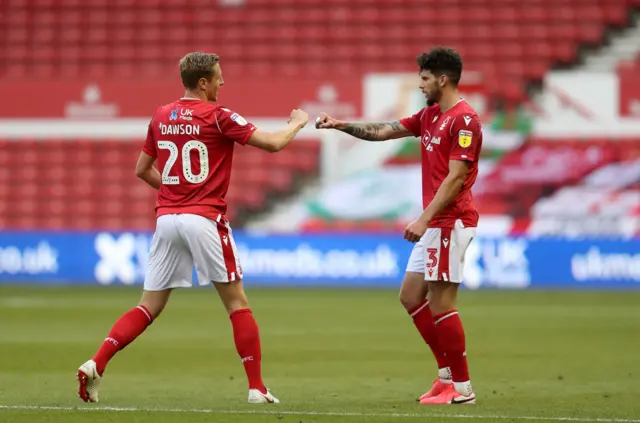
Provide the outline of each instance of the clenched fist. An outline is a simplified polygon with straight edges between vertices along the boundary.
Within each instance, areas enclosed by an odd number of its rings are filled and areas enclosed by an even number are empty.
[[[323,112],[316,120],[315,126],[319,129],[336,129],[342,122],[331,117],[326,113]]]
[[[298,109],[294,109],[291,113],[288,122],[291,123],[291,122],[296,123],[302,126],[303,128],[308,122],[309,118],[308,113],[302,110]]]

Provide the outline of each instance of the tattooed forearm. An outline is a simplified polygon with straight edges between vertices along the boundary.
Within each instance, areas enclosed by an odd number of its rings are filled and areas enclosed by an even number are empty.
[[[398,120],[394,122],[380,123],[346,123],[344,127],[339,129],[342,131],[357,138],[369,141],[382,141],[390,138],[395,134],[406,130]]]

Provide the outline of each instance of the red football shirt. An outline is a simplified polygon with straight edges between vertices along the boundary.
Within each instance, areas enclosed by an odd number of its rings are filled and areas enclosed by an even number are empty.
[[[478,160],[482,145],[482,129],[477,113],[462,99],[453,107],[443,114],[438,104],[423,109],[414,115],[400,121],[406,128],[422,140],[422,182],[423,208],[427,207],[449,172],[449,160],[461,160],[469,162],[470,166],[463,186],[455,199],[437,216],[430,222],[429,227],[452,228],[456,220],[460,219],[465,227],[477,227],[479,217],[472,198],[471,189],[477,177],[478,171]]]
[[[162,184],[158,192],[156,207],[157,216],[168,214],[189,213],[215,219],[221,214],[226,214],[227,205],[224,198],[227,192],[230,181],[234,143],[245,145],[256,127],[237,114],[223,107],[197,99],[185,98],[161,107],[156,111],[149,125],[147,137],[143,149],[145,153],[157,158],[157,165],[162,178]]]

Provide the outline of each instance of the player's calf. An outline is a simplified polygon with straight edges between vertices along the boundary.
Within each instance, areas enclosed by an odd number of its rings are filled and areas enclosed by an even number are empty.
[[[429,391],[421,396],[420,398],[435,396],[441,393],[446,386],[451,383],[451,377],[449,367],[442,347],[440,344],[437,330],[427,297],[428,293],[428,286],[424,279],[424,273],[407,271],[399,295],[400,301],[405,308],[412,319],[415,326],[423,339],[429,346],[437,361],[439,372],[438,377]]]
[[[101,377],[108,363],[117,352],[123,349],[145,331],[148,326],[153,322],[153,317],[150,311],[144,306],[137,306],[119,318],[114,325],[108,335],[92,360],[95,362],[97,371]]]
[[[241,281],[236,281],[227,283],[214,283],[222,301],[229,314],[233,330],[234,344],[243,364],[249,385],[249,402],[256,403],[266,402],[271,403],[280,401],[271,401],[272,397],[266,388],[262,378],[261,369],[261,362],[262,358],[260,337],[257,323],[249,306]]]
[[[250,390],[258,390],[264,394],[268,393],[262,380],[261,369],[261,347],[258,327],[256,322],[250,309],[243,309],[233,312],[230,316],[233,329],[234,342],[238,353],[240,357],[246,373]]]
[[[430,283],[430,290],[432,310],[434,313],[435,325],[437,329],[439,342],[442,346],[448,363],[450,367],[454,390],[459,394],[466,397],[472,394],[467,358],[465,334],[464,329],[458,311],[455,306],[459,284],[440,281]]]

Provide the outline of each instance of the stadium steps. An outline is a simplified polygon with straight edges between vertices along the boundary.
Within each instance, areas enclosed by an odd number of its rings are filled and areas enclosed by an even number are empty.
[[[633,24],[628,28],[618,35],[614,36],[609,44],[596,53],[586,56],[583,64],[580,68],[581,70],[597,72],[610,72],[615,71],[616,65],[622,61],[632,60],[637,57],[640,51],[640,12],[633,13]]]

